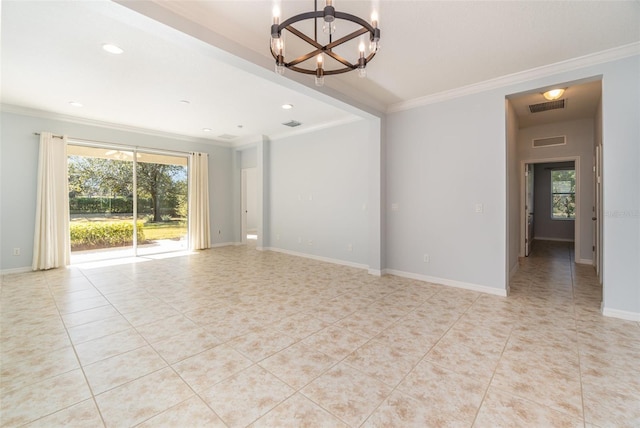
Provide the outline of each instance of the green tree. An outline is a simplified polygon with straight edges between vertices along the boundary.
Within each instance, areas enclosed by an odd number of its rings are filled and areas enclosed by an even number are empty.
[[[175,212],[178,204],[177,194],[179,187],[176,183],[180,181],[179,178],[185,173],[185,167],[178,165],[172,165],[153,163],[137,162],[137,183],[139,194],[142,192],[152,199],[153,213],[153,221],[158,222],[162,220],[161,211],[161,199],[165,198],[168,202],[172,202],[172,211]]]
[[[113,160],[90,157],[78,156],[69,156],[68,162],[69,182],[69,191],[74,195],[97,196],[131,196],[133,189],[132,177],[133,165],[132,161]]]
[[[555,170],[551,171],[552,185],[552,218],[575,218],[575,207],[576,203],[575,198],[576,182],[574,169],[568,169],[564,170]]]

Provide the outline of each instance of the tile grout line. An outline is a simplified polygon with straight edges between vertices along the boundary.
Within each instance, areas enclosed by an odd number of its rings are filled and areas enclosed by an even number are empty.
[[[569,259],[572,287],[572,299],[574,316],[574,320],[576,332],[576,341],[578,364],[578,369],[580,384],[580,394],[582,410],[582,418],[583,426],[586,428],[587,421],[584,394],[584,390],[582,370],[582,362],[580,350],[580,339],[578,318],[579,318],[576,305],[576,292],[575,261],[575,254],[573,254],[573,250],[570,249],[569,254]]]
[[[80,360],[79,356],[76,349],[76,346],[72,339],[67,326],[62,316],[60,309],[56,300],[51,292],[50,284],[47,278],[47,286],[51,295],[57,310],[62,323],[63,323],[64,327],[78,364],[83,376],[86,385],[89,390],[93,402],[104,427],[106,427],[106,423],[104,417],[100,408],[98,405],[97,400],[87,376],[84,369],[84,366]],[[82,270],[78,270],[87,281],[95,288],[95,287],[88,277],[86,276]],[[102,295],[102,294],[98,289],[97,291]],[[68,406],[68,408],[72,406]]]

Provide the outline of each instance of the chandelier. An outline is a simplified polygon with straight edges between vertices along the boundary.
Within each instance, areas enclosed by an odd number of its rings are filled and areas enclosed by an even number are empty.
[[[377,16],[373,14],[370,23],[359,17],[347,13],[335,11],[332,0],[327,0],[323,10],[318,10],[317,0],[314,0],[314,11],[298,14],[280,23],[279,8],[274,8],[273,22],[271,26],[271,53],[275,60],[275,71],[279,74],[284,74],[286,69],[315,76],[315,84],[321,87],[324,83],[324,76],[344,73],[350,71],[357,70],[360,77],[366,77],[366,65],[373,59],[379,48],[380,33]],[[310,46],[308,52],[290,60],[285,59],[285,30]],[[360,37],[357,60],[352,63],[335,51],[335,48]],[[356,30],[334,40],[338,20],[351,22],[352,24],[344,24],[345,28],[356,26]],[[305,20],[313,20],[313,37],[309,36],[292,25]],[[326,34],[322,43],[318,38],[318,22],[321,18],[322,30]],[[366,56],[365,36],[369,44],[369,52]],[[326,61],[325,56],[331,57]]]

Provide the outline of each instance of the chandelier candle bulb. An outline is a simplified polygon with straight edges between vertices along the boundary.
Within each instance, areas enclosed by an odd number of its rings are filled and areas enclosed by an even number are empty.
[[[360,78],[362,78],[366,77],[366,65],[365,50],[365,46],[363,42],[361,40],[359,47],[358,71],[358,74]]]
[[[315,82],[316,86],[323,86],[324,82],[324,76],[323,63],[324,59],[322,54],[317,55],[317,62],[316,75]]]

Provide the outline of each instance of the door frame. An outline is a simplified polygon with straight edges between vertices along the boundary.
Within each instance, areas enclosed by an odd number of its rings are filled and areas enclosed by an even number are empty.
[[[581,177],[580,170],[580,156],[568,156],[564,157],[524,159],[520,161],[519,177],[524,178],[526,169],[528,164],[567,162],[573,161],[576,174],[576,205],[574,227],[574,262],[580,259],[580,230],[582,213],[580,208],[581,198],[581,190],[580,181]],[[520,182],[520,244],[519,257],[525,257],[525,241],[527,222],[525,205],[526,201],[526,184],[523,178]]]
[[[535,196],[534,192],[535,184],[534,164],[530,163],[524,165],[525,171],[523,182],[525,186],[524,195],[525,224],[524,249],[524,256],[528,257],[530,253],[533,239],[533,229],[534,225],[529,224],[529,217],[534,216],[532,220],[535,220]],[[528,197],[530,193],[532,197]]]
[[[240,191],[241,195],[240,200],[241,198],[241,243],[246,245],[247,241],[247,169],[243,168],[241,171],[241,187]]]
[[[596,143],[594,162],[594,209],[593,216],[597,219],[594,221],[594,225],[593,248],[594,246],[593,263],[599,279],[599,283],[603,284],[602,267],[602,240],[603,210],[602,197],[603,187],[602,164],[602,145]]]

